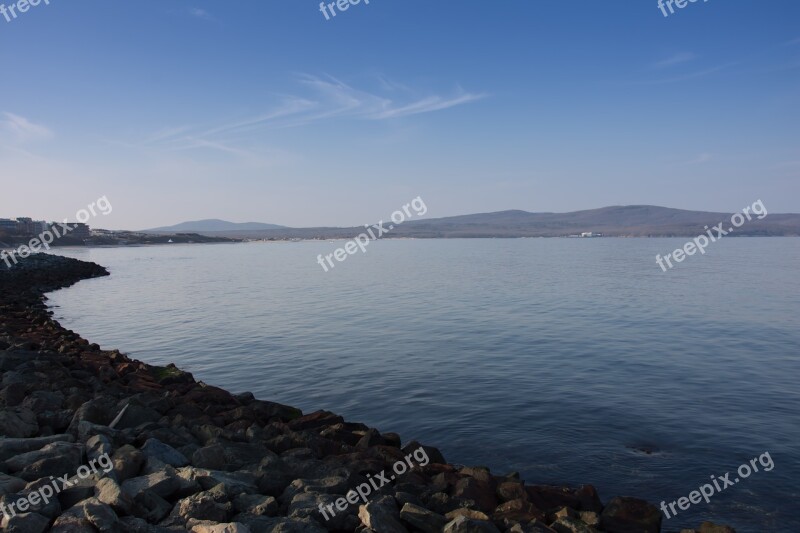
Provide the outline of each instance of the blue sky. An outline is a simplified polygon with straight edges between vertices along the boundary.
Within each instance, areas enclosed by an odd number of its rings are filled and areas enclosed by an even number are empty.
[[[800,4],[794,0],[715,0],[696,2],[665,18],[654,0],[603,2],[585,0],[480,2],[476,1],[370,0],[326,20],[317,1],[277,0],[227,2],[50,0],[7,22],[0,16],[0,176],[0,216],[66,217],[105,194],[115,211],[95,226],[138,229],[203,218],[269,222],[294,226],[359,225],[383,218],[416,196],[423,196],[432,217],[510,209],[566,211],[627,203],[733,212],[761,198],[771,212],[800,212]]]

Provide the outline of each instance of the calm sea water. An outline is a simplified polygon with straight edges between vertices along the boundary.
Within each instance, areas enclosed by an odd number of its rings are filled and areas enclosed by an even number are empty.
[[[207,383],[312,410],[324,408],[390,432],[438,446],[451,462],[488,465],[498,472],[519,471],[529,483],[594,483],[605,501],[616,495],[633,495],[657,502],[675,500],[767,451],[776,465],[771,472],[759,472],[664,523],[667,532],[709,520],[734,525],[738,531],[800,531],[800,319],[800,239],[727,239],[711,245],[706,256],[693,256],[665,274],[653,259],[682,245],[685,239],[518,239],[381,241],[325,273],[316,262],[317,254],[331,253],[341,242],[173,246],[66,250],[64,254],[108,266],[112,277],[86,281],[50,296],[60,321],[91,340],[156,365],[174,362]]]

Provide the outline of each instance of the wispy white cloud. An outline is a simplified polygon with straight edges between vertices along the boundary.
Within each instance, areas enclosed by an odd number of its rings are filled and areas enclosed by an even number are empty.
[[[24,117],[8,112],[4,112],[5,119],[0,119],[0,129],[6,132],[17,142],[25,142],[45,140],[53,137],[53,132],[48,128],[42,125],[36,124]]]
[[[198,8],[189,8],[189,14],[197,18],[210,21],[214,20],[212,16],[206,10]]]
[[[377,83],[385,92],[404,93],[400,96],[393,94],[389,97],[373,91],[356,88],[331,76],[322,77],[298,73],[297,80],[302,90],[300,94],[280,97],[278,104],[263,112],[226,121],[219,124],[202,127],[183,126],[164,128],[150,135],[143,144],[151,148],[160,148],[168,151],[207,148],[235,155],[251,157],[252,153],[240,146],[260,130],[303,126],[322,121],[334,119],[369,120],[389,120],[443,110],[463,105],[485,98],[487,94],[469,93],[459,87],[450,95],[421,95],[405,86],[391,82],[386,77],[379,77]]]
[[[450,97],[432,96],[401,107],[390,108],[374,114],[370,118],[377,119],[386,119],[399,117],[442,110],[472,102],[484,98],[486,95],[463,93]]]
[[[800,37],[793,39],[784,43],[784,46],[792,46],[800,44]]]
[[[682,75],[665,78],[646,80],[642,80],[630,82],[633,85],[656,85],[674,83],[705,77],[727,69],[738,64],[735,62],[720,65],[699,71],[692,72]]]
[[[652,69],[661,69],[677,65],[688,62],[693,60],[697,57],[694,53],[690,52],[681,52],[673,55],[669,57],[654,63],[651,66]]]
[[[713,159],[713,155],[709,153],[705,152],[699,154],[694,158],[686,162],[687,165],[694,165],[706,163]]]

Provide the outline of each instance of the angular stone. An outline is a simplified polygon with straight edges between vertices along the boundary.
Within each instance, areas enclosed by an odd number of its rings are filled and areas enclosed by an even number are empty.
[[[482,521],[470,519],[464,516],[460,516],[446,524],[443,529],[443,533],[500,533],[496,526],[492,522],[486,521]]]
[[[121,483],[131,478],[138,476],[144,461],[144,454],[132,446],[128,445],[124,445],[115,451],[112,457],[114,467],[113,471],[116,477],[117,481]]]
[[[89,521],[93,525],[100,531],[113,531],[117,530],[118,524],[118,517],[110,506],[105,504],[95,498],[91,498],[76,505],[76,508],[82,508],[85,516]]]
[[[395,504],[389,504],[375,501],[359,507],[358,515],[363,525],[377,532],[386,533],[408,533],[408,531],[402,524],[400,520],[400,515]]]
[[[206,520],[216,522],[227,522],[232,513],[232,504],[224,500],[224,491],[221,490],[217,491],[207,491],[198,493],[183,499],[178,502],[173,511],[186,520],[192,519],[199,520]]]
[[[152,457],[162,462],[170,465],[174,467],[184,467],[190,463],[185,456],[172,447],[154,438],[149,438],[141,449],[141,452],[147,457]]]
[[[39,427],[36,415],[32,410],[24,407],[14,407],[0,410],[0,434],[6,437],[15,438],[27,438],[35,436],[39,432]]]
[[[181,483],[176,474],[164,471],[155,473],[148,475],[129,479],[123,482],[122,486],[122,490],[135,499],[141,493],[146,491],[151,492],[163,498],[169,498],[181,488]]]
[[[596,529],[587,525],[580,520],[569,516],[564,516],[557,519],[550,527],[558,533],[597,533]]]
[[[117,482],[110,478],[102,478],[96,485],[94,490],[96,499],[101,502],[108,505],[119,515],[130,515],[134,504],[133,499],[127,493],[123,492]]]
[[[86,441],[86,455],[89,460],[95,460],[104,455],[108,456],[110,458],[113,451],[113,446],[111,441],[106,435],[94,435]]]
[[[21,491],[26,486],[27,482],[19,478],[0,473],[0,496]]]
[[[4,531],[16,533],[42,533],[48,530],[50,519],[37,513],[25,513],[13,516],[5,522]],[[0,522],[2,522],[2,517],[0,514]]]
[[[728,526],[722,525],[718,525],[708,521],[702,523],[699,529],[699,533],[736,533],[734,529]]]
[[[49,444],[56,442],[75,442],[74,436],[64,434],[45,437],[29,438],[12,438],[0,439],[0,461],[4,461],[16,455],[38,450]]]
[[[172,509],[172,505],[162,498],[151,492],[145,491],[134,497],[135,506],[133,511],[134,515],[151,523],[158,523],[168,516]]]
[[[203,468],[215,470],[221,470],[225,465],[224,448],[219,444],[212,444],[196,450],[192,456],[192,465],[199,468]]]
[[[478,509],[488,514],[493,512],[497,506],[497,499],[495,493],[495,488],[489,483],[478,480],[472,477],[467,477],[459,480],[453,490],[452,495],[453,497],[465,500],[470,500],[474,501]]]
[[[443,527],[447,524],[448,520],[443,516],[416,505],[406,503],[402,508],[400,514],[401,520],[409,524],[413,527],[425,533],[440,533]]]
[[[200,523],[196,524],[192,523],[190,531],[193,533],[251,533],[252,530],[247,526],[241,523],[217,523],[207,522],[205,523]]]
[[[495,509],[493,516],[494,520],[508,520],[512,522],[528,522],[535,519],[544,520],[546,516],[536,506],[524,499],[517,499],[502,504]]]
[[[614,497],[607,505],[601,514],[600,523],[601,529],[615,533],[659,533],[663,514],[654,506],[643,500],[627,497]]]
[[[235,497],[234,503],[237,511],[241,513],[245,513],[257,516],[278,516],[279,505],[276,499],[272,496],[241,494]]]

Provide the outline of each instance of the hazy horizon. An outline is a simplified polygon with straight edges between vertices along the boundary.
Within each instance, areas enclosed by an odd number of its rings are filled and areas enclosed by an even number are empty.
[[[800,4],[779,0],[768,5],[752,2],[697,3],[664,18],[653,1],[634,4],[590,3],[578,9],[556,2],[511,5],[403,3],[363,3],[327,21],[315,2],[226,5],[209,1],[165,5],[150,0],[135,5],[50,3],[31,9],[10,22],[0,21],[0,55],[8,77],[14,72],[15,95],[0,104],[0,152],[4,187],[0,202],[2,216],[63,219],[104,194],[115,209],[99,226],[115,230],[154,227],[207,218],[297,226],[355,226],[383,218],[413,197],[422,196],[431,208],[428,218],[516,209],[534,212],[565,212],[614,205],[644,204],[729,213],[761,197],[774,213],[800,212],[800,114],[796,103],[800,88]]]

